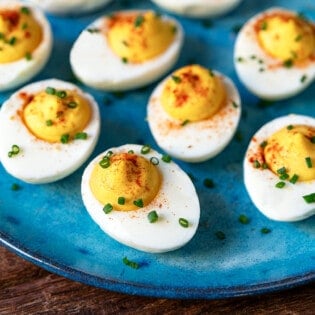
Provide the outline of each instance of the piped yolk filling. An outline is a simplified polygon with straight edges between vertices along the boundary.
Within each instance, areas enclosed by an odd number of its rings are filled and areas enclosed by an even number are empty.
[[[315,28],[305,20],[294,15],[275,13],[276,14],[267,15],[258,21],[256,25],[256,30],[259,42],[262,48],[270,55],[284,62],[287,61],[291,61],[297,63],[303,62],[311,58],[315,53]]]
[[[95,198],[104,205],[111,204],[115,210],[123,210],[121,211],[135,210],[147,205],[154,199],[160,189],[161,181],[161,175],[157,167],[141,156],[131,153],[121,153],[117,154],[113,154],[110,158],[109,166],[104,168],[100,164],[96,164],[92,172],[89,185]],[[118,201],[122,199],[123,203]]]
[[[0,10],[0,64],[10,63],[24,58],[31,59],[31,54],[38,46],[42,40],[42,28],[32,15],[31,10],[25,7],[15,10]]]
[[[59,91],[51,87],[47,87],[46,91],[42,91],[31,97],[29,97],[29,102],[26,103],[23,109],[22,117],[25,124],[32,134],[33,134],[38,138],[52,143],[61,141],[61,137],[67,134],[71,140],[77,133],[82,132],[87,125],[91,118],[91,108],[89,102],[83,97],[74,91],[66,90],[61,90]]]
[[[264,149],[264,157],[269,169],[279,176],[284,173],[289,175],[290,179],[293,175],[297,175],[299,181],[304,181],[315,180],[315,128],[302,125],[296,125],[290,126],[281,129],[275,133],[267,140],[267,144]]]
[[[175,36],[176,30],[175,26],[171,22],[163,20],[162,18],[153,12],[149,11],[142,14],[137,14],[133,13],[127,14],[118,14],[114,15],[109,19],[107,37],[110,46],[115,53],[126,62],[137,63],[141,63],[152,59],[162,54],[170,45],[173,41]]]
[[[184,121],[200,121],[209,118],[218,112],[223,105],[226,99],[226,93],[225,88],[220,78],[211,71],[198,65],[190,65],[177,70],[167,81],[162,92],[161,103],[164,109],[171,117]]]

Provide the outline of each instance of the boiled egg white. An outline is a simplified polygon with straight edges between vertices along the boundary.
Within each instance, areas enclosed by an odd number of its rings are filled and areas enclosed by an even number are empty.
[[[250,142],[244,160],[244,182],[249,195],[252,201],[259,211],[272,220],[283,221],[296,221],[304,219],[315,214],[315,119],[311,117],[300,115],[291,114],[273,120],[264,125],[255,133]]]
[[[45,11],[52,14],[62,15],[73,14],[77,14],[86,13],[97,9],[102,7],[112,1],[110,0],[67,0],[68,1],[60,0],[26,0],[29,2],[33,3],[41,8]]]
[[[180,1],[172,0],[151,0],[159,6],[171,12],[189,17],[198,18],[212,17],[224,14],[230,11],[236,7],[242,0],[224,0],[220,1],[214,0],[184,0]]]
[[[119,147],[111,148],[99,155],[88,165],[83,174],[81,188],[82,196],[85,207],[92,218],[104,232],[119,242],[126,245],[145,252],[159,253],[174,250],[181,247],[191,240],[197,230],[200,214],[199,200],[195,188],[188,175],[166,156],[161,155],[149,147],[132,144],[127,144]],[[148,193],[148,198],[144,195]]]
[[[8,173],[17,178],[29,183],[46,183],[55,181],[65,177],[79,168],[92,152],[98,139],[100,127],[100,119],[98,106],[94,99],[91,95],[84,93],[76,86],[70,83],[54,79],[50,79],[30,84],[15,92],[8,100],[4,102],[0,110],[0,159],[3,166]]]
[[[238,34],[235,44],[234,55],[235,68],[240,80],[252,93],[264,99],[268,99],[272,100],[283,99],[295,95],[303,90],[313,82],[315,77],[315,24],[300,17],[296,12],[281,8],[271,8],[252,17],[242,28]]]
[[[52,47],[52,35],[50,25],[48,21],[40,9],[32,5],[17,1],[12,0],[8,1],[5,0],[0,2],[0,91],[11,89],[21,85],[29,80],[39,73],[45,65],[50,55]]]
[[[174,64],[177,60],[183,41],[183,30],[180,24],[174,19],[164,15],[160,15],[152,11],[119,11],[98,19],[90,25],[83,31],[75,42],[71,50],[70,57],[70,61],[72,69],[77,78],[87,85],[100,90],[128,90],[146,85],[157,79],[167,72]]]
[[[234,135],[239,123],[241,112],[241,102],[239,94],[236,87],[230,79],[221,73],[207,69],[198,65],[188,65],[174,72],[161,82],[154,90],[149,100],[147,108],[147,119],[152,134],[158,145],[165,151],[172,156],[184,161],[191,162],[201,162],[213,157],[221,152],[228,144]],[[166,103],[170,111],[165,110]],[[172,111],[177,113],[173,116]]]

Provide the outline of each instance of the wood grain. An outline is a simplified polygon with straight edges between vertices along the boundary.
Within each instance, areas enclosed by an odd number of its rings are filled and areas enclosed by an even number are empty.
[[[177,314],[304,314],[315,314],[315,283],[285,291],[270,294],[232,299],[214,300],[189,300],[161,299],[127,295],[96,288],[75,282],[46,271],[22,259],[1,246],[0,249],[0,314],[63,314]]]

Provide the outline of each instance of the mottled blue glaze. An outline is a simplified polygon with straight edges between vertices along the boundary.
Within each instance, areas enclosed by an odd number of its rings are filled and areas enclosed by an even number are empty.
[[[249,139],[261,125],[273,118],[290,113],[306,114],[314,117],[315,103],[315,83],[298,96],[266,106],[259,105],[258,99],[245,90],[237,78],[233,65],[233,46],[235,39],[234,28],[242,24],[255,13],[274,5],[283,6],[301,12],[315,20],[315,2],[308,0],[298,0],[259,1],[245,0],[238,8],[226,16],[212,20],[212,27],[207,27],[203,21],[180,18],[186,33],[184,48],[176,67],[195,62],[223,72],[233,79],[240,91],[244,108],[238,135],[220,155],[209,161],[195,165],[179,162],[183,169],[192,175],[201,201],[201,222],[196,235],[188,245],[176,251],[164,254],[149,254],[140,252],[120,244],[105,235],[87,214],[80,197],[80,181],[84,166],[68,178],[52,184],[34,186],[20,182],[8,175],[0,164],[0,234],[2,244],[23,257],[46,269],[71,279],[106,289],[135,294],[174,298],[217,298],[247,295],[288,288],[315,280],[315,217],[296,223],[283,223],[270,221],[256,210],[245,191],[242,178],[242,161]],[[127,143],[148,143],[157,149],[145,120],[147,100],[155,84],[142,89],[117,95],[100,92],[83,87],[94,95],[99,103],[102,117],[101,137],[91,159],[106,148]],[[68,59],[71,46],[80,31],[101,14],[124,7],[154,8],[150,1],[115,1],[101,12],[76,18],[49,17],[55,36],[53,55],[42,73],[32,81],[54,77],[66,80],[73,80]],[[140,264],[140,269],[136,270],[124,265],[121,259],[126,256]],[[237,221],[240,214],[246,214],[251,220],[246,226]],[[203,182],[205,178],[214,179],[215,187],[211,189],[204,187]],[[222,230],[227,237],[223,240],[218,239],[214,234]],[[271,229],[271,233],[263,235],[260,231],[263,226]],[[22,189],[16,191],[10,190],[13,183],[18,183]],[[8,97],[10,93],[1,93],[0,104]]]

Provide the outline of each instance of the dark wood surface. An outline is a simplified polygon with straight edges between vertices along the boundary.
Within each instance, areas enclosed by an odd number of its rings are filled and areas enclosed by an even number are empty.
[[[127,295],[96,288],[72,281],[51,273],[28,262],[0,246],[0,314],[101,314],[315,314],[315,283],[280,292],[249,297],[219,300],[191,300],[161,299]]]

